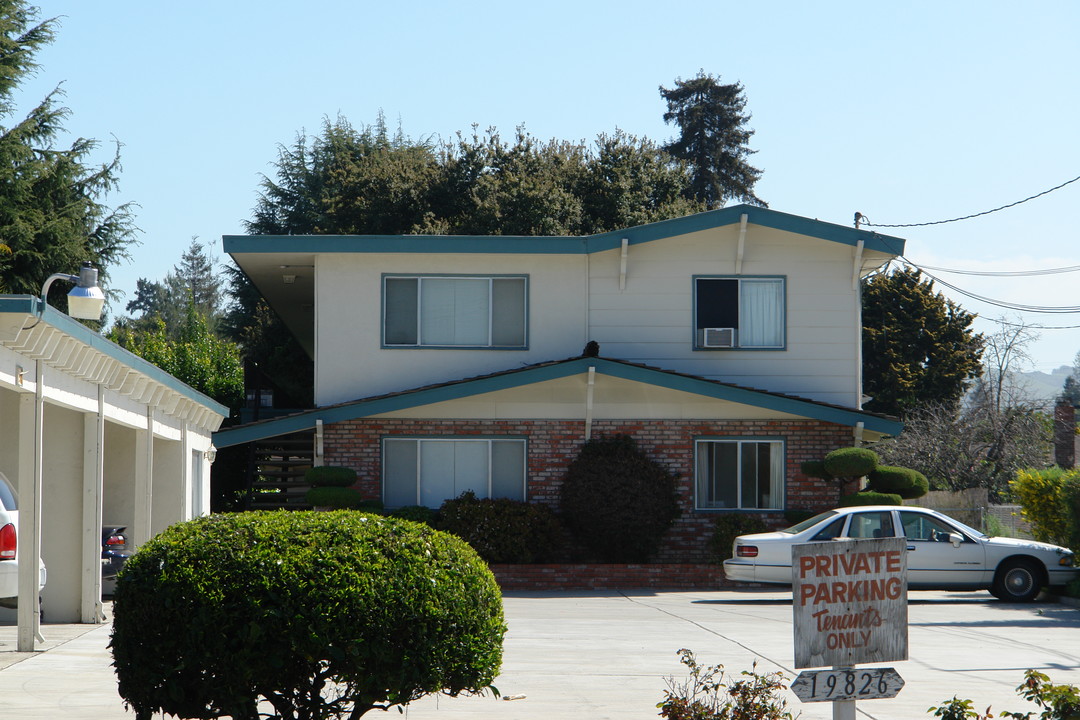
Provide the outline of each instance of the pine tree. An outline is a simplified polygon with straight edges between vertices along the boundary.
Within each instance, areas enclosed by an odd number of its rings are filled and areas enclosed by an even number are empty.
[[[688,163],[692,170],[692,183],[688,195],[712,208],[722,207],[728,200],[735,199],[761,206],[768,205],[754,194],[754,187],[763,172],[750,165],[748,159],[755,151],[749,149],[748,144],[755,131],[745,127],[752,115],[745,112],[746,100],[742,83],[722,84],[718,78],[699,70],[698,75],[688,80],[676,79],[674,88],[659,87],[660,93],[668,108],[663,117],[666,123],[675,123],[680,131],[680,135],[663,147],[672,156]]]
[[[109,268],[127,255],[136,231],[129,203],[112,210],[101,203],[105,195],[116,188],[120,167],[118,153],[112,160],[96,168],[86,164],[98,143],[80,137],[67,149],[54,146],[71,111],[59,105],[60,89],[49,93],[25,118],[0,127],[0,292],[37,295],[45,279],[54,272],[76,272],[83,261],[89,261],[99,268],[101,284],[107,284]],[[35,54],[54,39],[56,19],[37,22],[38,9],[17,0],[0,0],[0,123],[16,111],[14,95],[20,82],[36,70]],[[54,288],[59,298],[65,291],[58,286]]]
[[[933,402],[952,406],[959,400],[972,381],[980,377],[983,338],[970,328],[975,316],[933,290],[932,280],[923,279],[920,271],[904,267],[889,273],[877,274],[864,281],[862,298],[863,392],[873,398],[865,407],[869,410],[903,417],[920,405]]]

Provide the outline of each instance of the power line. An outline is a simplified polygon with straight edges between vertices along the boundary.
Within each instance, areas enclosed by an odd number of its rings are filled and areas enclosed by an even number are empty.
[[[891,228],[918,227],[943,224],[962,221],[990,214],[1022,204],[1048,194],[1080,180],[1080,175],[1057,186],[1018,201],[989,210],[961,217],[944,220],[917,223],[895,224],[882,224],[869,222],[861,213],[856,213],[856,228],[861,224],[872,227]]]
[[[921,264],[920,268],[953,274],[993,277],[1023,277],[1040,276],[1058,274],[1080,271],[1080,265],[1036,270],[1018,271],[979,271],[971,270],[953,269],[929,265]]]

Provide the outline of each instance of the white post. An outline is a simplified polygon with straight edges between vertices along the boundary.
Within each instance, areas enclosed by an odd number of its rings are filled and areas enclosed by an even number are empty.
[[[35,641],[44,642],[40,629],[39,581],[41,553],[43,454],[43,364],[41,359],[36,361],[35,392],[33,396],[25,395],[20,397],[20,428],[26,428],[29,420],[33,428],[32,441],[20,438],[19,491],[20,501],[18,547],[19,564],[17,573],[18,599],[17,621],[18,625],[17,648],[18,652],[34,652]]]
[[[104,393],[104,386],[98,385],[98,408],[95,414],[84,413],[84,428],[82,530],[82,573],[80,614],[82,623],[91,624],[101,622],[104,618],[101,600],[102,585],[101,572],[101,537],[103,498]]]
[[[848,700],[833,701],[833,720],[856,720],[856,704],[854,699]],[[854,667],[833,666],[833,670],[844,671],[854,671]]]

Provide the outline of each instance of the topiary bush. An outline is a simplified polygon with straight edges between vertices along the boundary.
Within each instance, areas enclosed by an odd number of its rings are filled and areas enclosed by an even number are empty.
[[[737,536],[755,533],[766,532],[768,528],[760,515],[745,513],[726,513],[717,517],[712,535],[709,542],[709,548],[718,563],[731,557],[734,540]]]
[[[331,466],[316,466],[305,471],[305,479],[311,486],[305,495],[305,501],[310,505],[317,508],[366,509],[377,511],[381,508],[381,502],[376,506],[352,486],[357,481],[357,472],[351,468]]]
[[[577,457],[570,464],[561,489],[560,506],[564,521],[577,540],[601,562],[622,563],[645,562],[656,551],[663,536],[679,513],[676,496],[675,476],[640,450],[632,438],[620,435],[607,438],[596,438],[585,443]]]
[[[878,466],[869,474],[867,490],[876,492],[897,494],[904,499],[909,499],[921,497],[929,491],[929,481],[923,474],[913,469],[894,466]]]
[[[800,467],[802,474],[810,478],[825,479],[833,479],[831,475],[826,471],[824,461],[822,460],[813,460],[800,463]]]
[[[882,493],[871,491],[863,491],[857,493],[841,496],[838,507],[844,507],[874,505],[902,505],[902,499],[899,495],[890,493]]]
[[[880,464],[880,458],[875,452],[866,448],[856,447],[837,449],[827,454],[824,459],[823,465],[826,472],[833,477],[837,478],[856,477],[868,476]]]
[[[446,501],[439,509],[437,527],[461,538],[471,545],[483,559],[490,563],[509,563],[522,564],[553,561],[561,558],[565,544],[565,532],[554,512],[548,506],[523,502],[504,498],[492,499],[479,499],[469,490],[457,498]]]
[[[349,487],[355,484],[357,477],[356,471],[351,468],[334,466],[318,466],[310,468],[305,471],[305,479],[309,485],[321,487]]]
[[[460,539],[411,522],[346,511],[320,513],[279,511],[210,516],[174,525],[141,547],[127,562],[115,588],[111,647],[121,695],[141,720],[160,712],[187,718],[357,718],[369,710],[400,706],[433,691],[451,695],[483,691],[498,673],[505,630],[500,591],[484,562]],[[273,715],[258,714],[259,702],[273,706]]]

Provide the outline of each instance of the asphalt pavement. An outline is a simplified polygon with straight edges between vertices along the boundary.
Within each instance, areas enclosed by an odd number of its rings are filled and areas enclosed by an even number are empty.
[[[759,672],[781,671],[790,681],[794,676],[791,591],[726,590],[685,592],[613,591],[507,593],[504,602],[508,625],[502,673],[495,682],[503,697],[427,697],[412,704],[404,717],[413,720],[462,717],[519,720],[570,718],[656,718],[668,676],[680,681],[687,677],[676,651],[691,648],[701,664],[724,664],[730,680],[755,664]],[[881,665],[895,668],[906,684],[895,698],[857,701],[857,717],[875,720],[911,720],[931,717],[926,709],[954,697],[971,698],[979,709],[1026,711],[1035,709],[1015,695],[1026,668],[1040,669],[1056,683],[1080,684],[1080,608],[1062,603],[1007,604],[992,600],[987,593],[912,592],[909,599],[909,660]],[[110,720],[133,717],[119,698],[107,648],[110,625],[44,625],[45,650],[29,654],[15,653],[15,627],[0,627],[0,719]],[[804,703],[787,693],[792,710],[806,720],[825,720],[832,717],[831,703]]]

